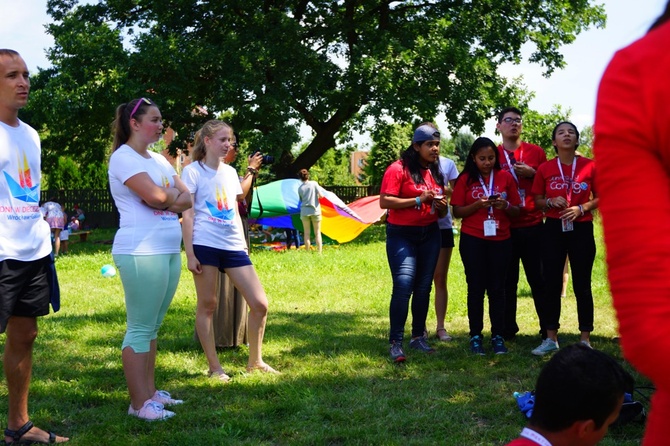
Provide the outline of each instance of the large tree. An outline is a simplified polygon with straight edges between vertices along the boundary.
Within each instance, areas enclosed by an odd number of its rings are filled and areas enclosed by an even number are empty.
[[[96,4],[78,5],[76,0],[48,0],[48,11],[55,21],[48,29],[56,41],[48,56],[54,67],[39,73],[35,83],[37,100],[31,101],[31,116],[48,131],[44,143],[46,150],[73,153],[92,161],[104,158],[108,128],[115,104],[146,95],[157,101],[168,124],[179,133],[174,146],[184,147],[202,121],[224,110],[234,110],[233,124],[257,147],[279,158],[274,171],[281,176],[312,165],[339,141],[383,117],[405,123],[431,119],[444,112],[453,131],[467,124],[476,134],[496,108],[511,102],[514,92],[496,70],[504,62],[520,62],[522,45],[529,43],[534,50],[529,59],[544,66],[548,74],[564,65],[559,49],[586,28],[605,24],[604,8],[588,0],[413,0],[409,1],[371,0],[306,1],[302,0],[102,0]],[[294,160],[289,151],[298,140],[301,123],[311,127],[313,138],[306,149]]]

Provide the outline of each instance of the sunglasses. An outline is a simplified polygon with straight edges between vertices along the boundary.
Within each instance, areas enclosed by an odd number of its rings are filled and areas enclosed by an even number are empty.
[[[139,99],[134,107],[131,112],[129,116],[131,119],[138,109],[141,104],[144,103],[148,105],[153,105],[153,103],[149,100],[143,97]]]

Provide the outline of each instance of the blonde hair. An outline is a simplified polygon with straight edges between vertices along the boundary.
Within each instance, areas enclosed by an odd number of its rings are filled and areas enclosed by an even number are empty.
[[[206,137],[210,138],[215,134],[225,128],[228,128],[232,134],[232,127],[228,124],[219,120],[208,120],[196,133],[194,143],[191,152],[191,160],[200,162],[206,157],[206,149],[204,140]]]

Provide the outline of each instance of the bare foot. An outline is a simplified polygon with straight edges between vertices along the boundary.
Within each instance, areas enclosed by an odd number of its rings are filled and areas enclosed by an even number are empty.
[[[69,441],[69,437],[58,436],[51,432],[47,432],[39,428],[35,427],[31,421],[29,421],[16,431],[8,429],[4,433],[10,433],[10,435],[5,435],[5,444],[12,444],[12,442],[19,442],[28,444],[30,442],[36,442],[41,444],[62,443]]]
[[[251,373],[255,371],[259,371],[265,373],[273,374],[278,375],[281,373],[279,372],[267,364],[265,363],[259,363],[261,364],[252,365],[248,365],[246,369],[248,371],[247,372]]]

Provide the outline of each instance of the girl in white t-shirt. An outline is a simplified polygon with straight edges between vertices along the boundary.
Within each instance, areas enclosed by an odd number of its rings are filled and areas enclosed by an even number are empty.
[[[216,289],[219,271],[225,272],[244,297],[250,309],[248,325],[249,353],[247,372],[258,370],[265,372],[278,373],[263,361],[261,351],[267,316],[268,304],[266,294],[248,255],[242,223],[238,211],[238,201],[245,199],[236,170],[222,162],[230,147],[232,128],[222,121],[210,120],[197,132],[191,153],[192,163],[184,168],[181,178],[192,194],[194,206],[183,213],[182,225],[184,246],[188,262],[188,268],[193,274],[197,295],[196,330],[209,364],[209,376],[226,382],[231,379],[223,370],[216,352],[213,328],[213,316],[218,304]]]
[[[162,117],[155,103],[143,97],[119,106],[116,111],[114,142],[108,173],[111,193],[120,212],[120,227],[115,236],[112,254],[123,284],[127,314],[127,328],[122,347],[123,366],[131,400],[128,414],[147,420],[166,419],[175,413],[164,409],[164,405],[181,404],[181,400],[172,399],[168,392],[156,389],[154,375],[157,347],[157,334],[177,287],[181,269],[181,231],[177,214],[191,207],[191,195],[165,157],[147,149],[161,138],[163,128]]]

